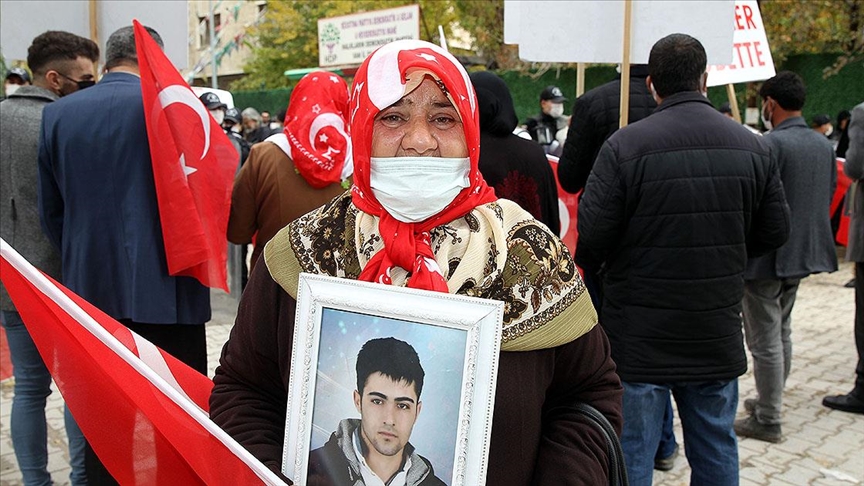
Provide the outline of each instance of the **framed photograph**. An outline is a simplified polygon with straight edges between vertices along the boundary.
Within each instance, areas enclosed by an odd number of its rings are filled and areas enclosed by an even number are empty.
[[[402,474],[410,485],[434,474],[444,485],[461,486],[484,484],[495,395],[504,303],[491,300],[390,286],[304,273],[300,275],[285,430],[282,472],[296,484],[352,484],[374,475],[385,483]]]

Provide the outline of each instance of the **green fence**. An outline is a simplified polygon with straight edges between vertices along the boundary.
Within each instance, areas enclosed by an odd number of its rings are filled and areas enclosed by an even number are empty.
[[[252,91],[238,91],[232,93],[235,105],[241,111],[245,108],[252,107],[259,111],[269,111],[274,119],[279,111],[287,108],[292,88],[278,88],[280,89]]]
[[[808,96],[803,112],[808,121],[817,114],[826,113],[833,119],[841,109],[850,109],[864,100],[864,61],[845,66],[838,74],[823,80],[823,69],[831,65],[838,56],[830,54],[792,56],[779,68],[795,71],[803,77],[808,90]],[[573,67],[549,70],[539,77],[513,72],[498,72],[506,82],[512,94],[516,111],[520,122],[539,113],[539,94],[547,85],[555,85],[561,88],[568,100],[565,104],[565,113],[570,114],[576,90],[576,71]],[[274,114],[288,105],[291,88],[270,90],[233,92],[235,104],[240,109],[251,106],[259,110],[266,110]],[[585,90],[591,89],[613,79],[616,75],[615,67],[611,65],[589,66],[585,72]],[[708,98],[716,106],[728,101],[726,86],[709,88]],[[735,85],[738,104],[742,112],[746,106],[747,83]]]

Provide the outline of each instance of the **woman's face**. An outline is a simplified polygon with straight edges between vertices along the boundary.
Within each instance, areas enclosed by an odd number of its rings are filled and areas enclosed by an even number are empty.
[[[413,156],[463,158],[469,155],[463,127],[457,110],[438,86],[434,80],[427,76],[417,88],[377,114],[374,121],[371,157],[409,157]]]

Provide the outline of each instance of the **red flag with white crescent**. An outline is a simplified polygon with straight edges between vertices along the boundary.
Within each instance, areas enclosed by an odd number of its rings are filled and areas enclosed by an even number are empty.
[[[111,474],[120,484],[139,485],[170,484],[197,485],[284,484],[279,478],[218,426],[208,418],[208,402],[212,381],[131,331],[72,292],[40,272],[0,238],[0,277],[72,414],[95,452]]]
[[[191,276],[207,286],[227,290],[227,227],[233,181],[239,159],[236,151],[220,126],[197,97],[155,41],[137,20],[133,21],[146,122],[158,203],[169,274],[173,276]]]

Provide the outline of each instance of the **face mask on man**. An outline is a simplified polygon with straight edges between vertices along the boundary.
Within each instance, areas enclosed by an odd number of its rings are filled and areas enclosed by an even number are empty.
[[[766,109],[768,105],[766,100],[766,102],[763,106],[762,113],[761,111],[761,116],[762,122],[766,129],[769,130],[773,129],[773,125],[771,121],[771,115],[766,113]]]
[[[5,84],[4,88],[5,90],[5,94],[7,97],[11,95],[17,91],[20,87],[21,85],[14,84],[8,83],[10,84]]]
[[[407,223],[421,222],[440,212],[449,205],[462,190],[470,185],[468,176],[470,169],[470,158],[414,157],[390,157],[384,158],[372,157],[370,161],[370,187],[379,203],[397,220]]]
[[[554,118],[560,118],[563,114],[564,108],[562,103],[554,103],[550,105],[548,115]]]
[[[218,109],[214,110],[209,110],[210,113],[218,124],[221,126],[224,120],[225,114],[224,110]]]

